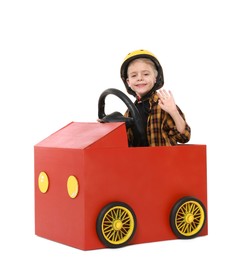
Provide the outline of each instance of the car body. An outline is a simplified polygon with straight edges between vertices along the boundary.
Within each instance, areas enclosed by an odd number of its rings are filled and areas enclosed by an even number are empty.
[[[128,144],[125,123],[118,122],[114,123],[89,123],[71,122],[63,128],[52,134],[34,146],[35,174],[35,235],[83,250],[88,250],[109,247],[119,247],[129,244],[136,244],[208,235],[207,216],[207,178],[206,145],[185,144],[168,147],[129,147]],[[184,228],[178,222],[182,217]],[[183,208],[184,213],[179,213]],[[122,219],[126,214],[126,218]]]

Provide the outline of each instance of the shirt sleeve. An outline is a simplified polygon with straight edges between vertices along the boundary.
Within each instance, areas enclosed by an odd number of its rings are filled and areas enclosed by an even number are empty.
[[[183,113],[177,105],[177,108],[180,114],[185,121],[186,124],[184,133],[180,133],[177,129],[175,124],[173,120],[169,114],[168,115],[166,126],[166,127],[168,130],[168,135],[170,139],[171,144],[174,145],[178,143],[186,143],[190,140],[191,134],[191,129],[187,122],[186,121],[185,117]]]

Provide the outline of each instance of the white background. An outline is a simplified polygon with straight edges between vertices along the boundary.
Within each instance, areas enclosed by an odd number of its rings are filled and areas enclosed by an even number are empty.
[[[68,1],[0,0],[0,108],[1,122],[0,133],[1,143],[0,234],[0,259],[13,259],[14,255],[19,258],[42,259],[105,259],[151,258],[156,259],[200,259],[219,258],[243,259],[244,210],[243,197],[243,119],[244,49],[243,29],[244,19],[244,8],[241,0],[222,1],[210,0],[159,1],[129,0],[118,1],[110,0]],[[79,250],[35,236],[34,231],[34,170],[33,149],[34,145],[65,125],[72,121],[93,122],[97,120],[97,103],[100,93],[104,90],[111,87],[125,91],[119,74],[120,66],[124,58],[129,52],[141,48],[147,49],[156,55],[164,68],[165,80],[165,88],[173,91],[176,102],[185,114],[192,129],[191,143],[207,144],[208,154],[208,165],[209,235],[189,241],[176,240],[136,245],[115,250],[107,249],[88,251]],[[124,112],[124,108],[120,101],[112,98],[106,108]]]

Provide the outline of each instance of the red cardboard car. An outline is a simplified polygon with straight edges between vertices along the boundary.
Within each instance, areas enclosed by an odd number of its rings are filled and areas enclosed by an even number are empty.
[[[128,109],[134,109],[132,103],[116,89],[109,89],[101,95],[99,102],[99,117],[108,123],[88,123],[72,122],[43,140],[34,146],[35,174],[35,234],[41,237],[80,249],[87,250],[109,247],[115,248],[127,245],[176,239],[188,239],[208,234],[207,223],[207,178],[206,145],[179,145],[168,147],[163,146],[159,147],[128,147],[126,128],[127,121],[121,123],[121,116],[116,112],[115,118],[106,116],[104,112],[104,99],[109,94],[115,94],[127,103]],[[137,127],[140,132],[140,121]],[[137,116],[135,110],[132,115]]]

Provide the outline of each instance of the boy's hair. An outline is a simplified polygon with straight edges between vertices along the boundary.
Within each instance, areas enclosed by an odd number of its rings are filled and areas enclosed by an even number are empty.
[[[135,62],[137,61],[141,61],[151,66],[155,74],[155,77],[157,77],[158,73],[158,71],[156,67],[154,62],[151,60],[147,58],[139,58],[132,60],[129,64],[127,69],[127,71],[130,66],[131,65]],[[128,78],[128,73],[127,76]]]

